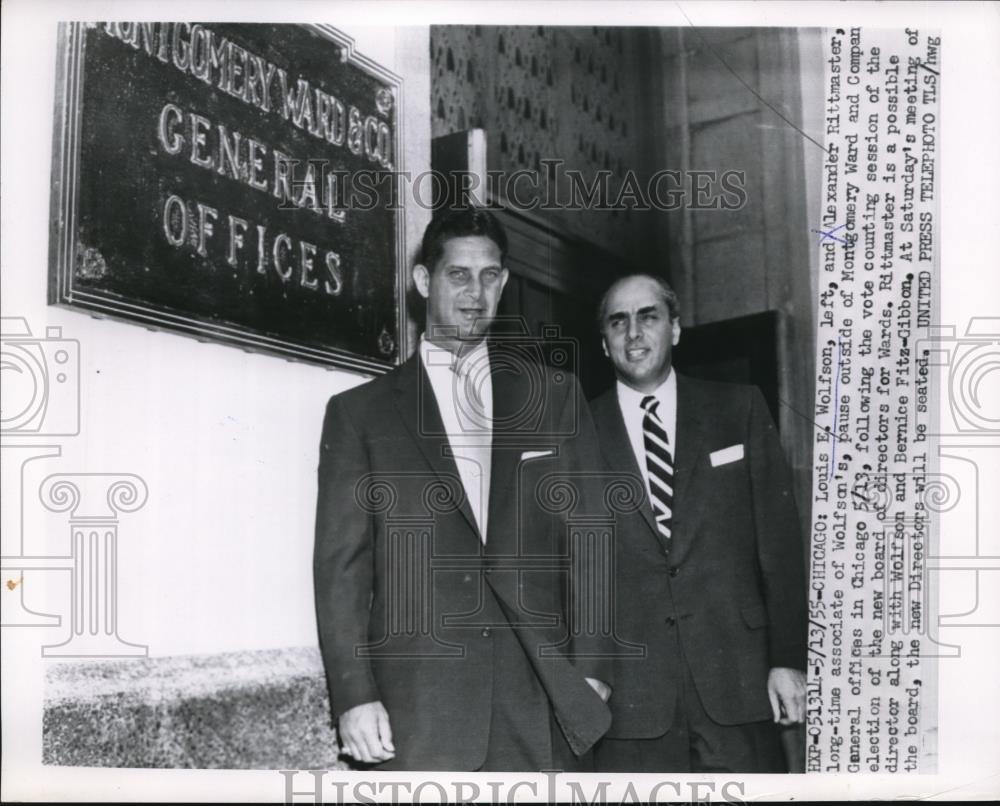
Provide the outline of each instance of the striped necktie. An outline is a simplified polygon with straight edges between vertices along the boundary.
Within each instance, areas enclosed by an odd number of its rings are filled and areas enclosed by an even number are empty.
[[[643,432],[650,497],[658,532],[664,543],[665,551],[670,549],[673,490],[673,461],[666,431],[657,413],[659,402],[653,395],[643,397],[640,405],[645,412],[643,420]]]

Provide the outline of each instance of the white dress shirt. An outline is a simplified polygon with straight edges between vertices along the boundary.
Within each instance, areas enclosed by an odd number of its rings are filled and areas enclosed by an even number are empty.
[[[488,349],[484,340],[461,358],[421,336],[419,347],[419,355],[430,381],[448,440],[469,505],[478,526],[482,543],[486,542],[492,448],[493,393]]]
[[[633,452],[648,492],[651,496],[644,441],[643,424],[645,413],[641,406],[641,401],[648,395],[630,387],[619,380],[617,384],[617,396]],[[676,375],[672,369],[664,382],[650,394],[658,398],[659,406],[656,412],[668,436],[671,454],[676,462],[676,424],[677,404]]]

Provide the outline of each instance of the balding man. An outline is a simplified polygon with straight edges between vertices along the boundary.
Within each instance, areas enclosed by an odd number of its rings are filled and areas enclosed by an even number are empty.
[[[615,282],[602,300],[599,317],[604,350],[614,366],[618,383],[590,405],[605,459],[613,470],[642,478],[648,498],[641,510],[618,527],[615,615],[618,637],[646,647],[645,658],[620,658],[614,671],[611,729],[597,749],[597,769],[613,771],[758,773],[786,771],[776,725],[803,721],[806,648],[806,603],[802,543],[787,470],[777,433],[756,387],[704,382],[679,375],[672,368],[672,350],[681,335],[677,297],[661,278],[640,273]]]

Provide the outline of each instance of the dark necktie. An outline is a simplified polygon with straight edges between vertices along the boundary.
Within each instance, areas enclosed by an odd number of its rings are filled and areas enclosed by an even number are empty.
[[[643,420],[643,433],[651,501],[658,531],[668,552],[670,546],[673,491],[673,461],[666,431],[657,413],[659,402],[654,396],[648,395],[641,400],[641,406],[645,413]]]

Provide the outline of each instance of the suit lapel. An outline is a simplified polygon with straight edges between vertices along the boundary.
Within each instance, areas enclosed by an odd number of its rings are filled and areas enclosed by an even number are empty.
[[[677,556],[686,545],[693,531],[698,513],[691,489],[691,479],[697,472],[703,444],[706,437],[707,420],[704,415],[706,407],[711,405],[710,401],[704,400],[691,380],[679,374],[677,378],[677,403],[676,442],[674,458],[674,503],[672,541],[671,553]]]
[[[435,395],[428,376],[421,363],[418,350],[402,367],[396,383],[395,403],[400,417],[436,475],[440,477],[453,477],[458,483],[458,489],[463,489],[455,460],[452,456]],[[479,530],[467,499],[463,493],[459,509],[478,537]]]
[[[525,386],[533,381],[527,372],[517,372],[518,363],[505,360],[499,348],[490,343],[490,367],[493,403],[493,418],[490,491],[487,550],[490,555],[518,555],[518,525],[508,523],[508,519],[517,515],[518,507],[514,506],[517,494],[517,469],[521,452],[526,449],[525,440],[531,433],[519,415],[524,402],[531,399]]]
[[[612,387],[600,401],[601,411],[599,415],[604,425],[605,433],[602,448],[612,470],[622,474],[635,476],[641,481],[643,477],[638,462],[632,449],[632,444],[624,420],[616,391],[616,387]],[[640,511],[652,535],[659,542],[658,532],[650,500],[643,482],[643,493],[644,499]]]

